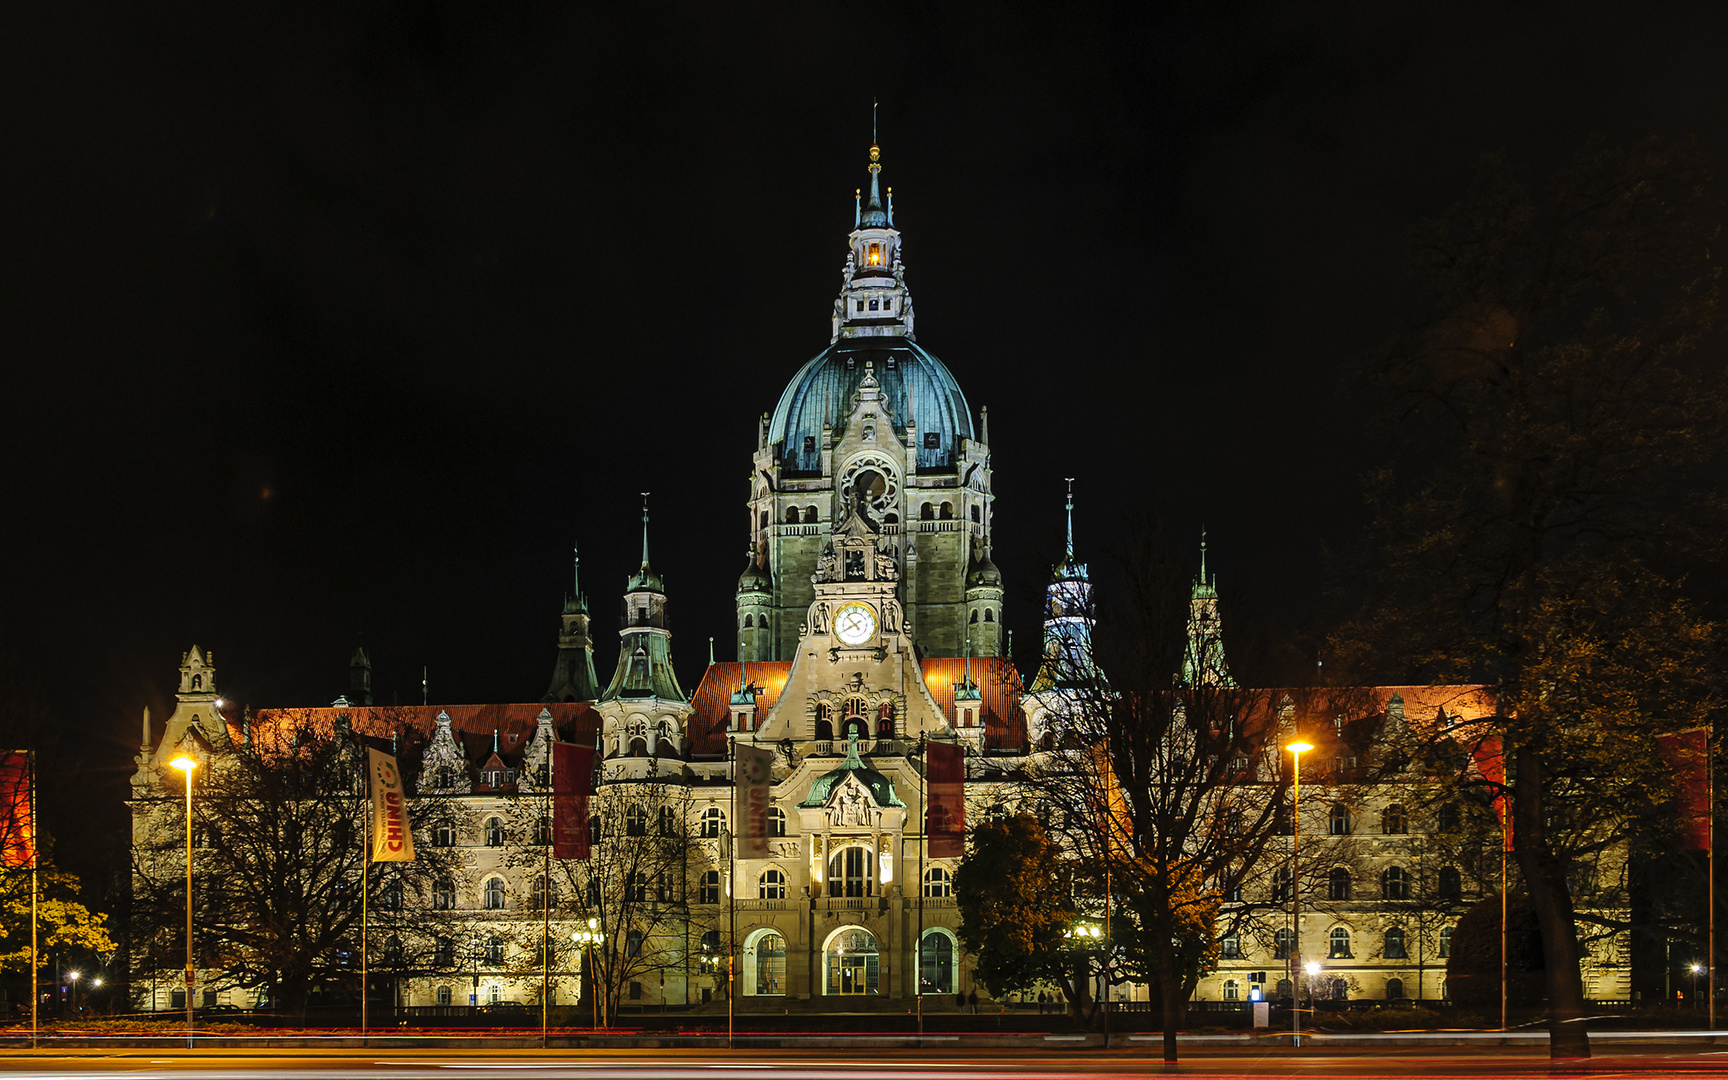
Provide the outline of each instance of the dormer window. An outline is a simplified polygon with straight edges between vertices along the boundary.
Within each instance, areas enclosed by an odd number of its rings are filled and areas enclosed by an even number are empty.
[[[940,435],[936,432],[926,432],[923,437],[923,448],[929,450],[936,450],[940,449]]]
[[[876,298],[869,301],[869,310],[874,311],[879,310],[879,302]]]

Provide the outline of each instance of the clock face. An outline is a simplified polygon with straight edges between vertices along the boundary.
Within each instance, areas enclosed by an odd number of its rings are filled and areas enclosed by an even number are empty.
[[[850,602],[838,608],[833,619],[834,634],[843,642],[850,645],[862,644],[874,635],[878,621],[874,612],[868,605],[858,602]]]

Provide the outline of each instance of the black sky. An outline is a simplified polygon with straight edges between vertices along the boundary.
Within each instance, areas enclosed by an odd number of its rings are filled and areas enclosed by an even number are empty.
[[[893,185],[921,342],[949,364],[974,406],[990,406],[998,533],[1019,654],[1036,647],[1036,586],[1060,542],[1061,477],[1077,476],[1082,553],[1099,560],[1134,505],[1149,507],[1176,536],[1211,529],[1214,569],[1271,624],[1296,629],[1319,619],[1324,551],[1360,524],[1358,478],[1379,445],[1343,370],[1397,329],[1412,300],[1404,270],[1408,227],[1458,193],[1484,150],[1546,169],[1599,131],[1614,139],[1696,135],[1720,159],[1728,11],[1722,4],[1574,3],[1335,4],[971,5],[37,5],[7,14],[6,310],[0,420],[0,646],[50,689],[96,780],[124,777],[143,705],[165,706],[180,651],[194,641],[216,651],[222,690],[255,706],[329,701],[357,639],[374,655],[379,696],[416,700],[426,664],[435,702],[533,700],[545,690],[572,541],[602,628],[636,559],[638,491],[652,490],[654,562],[669,580],[680,671],[693,686],[713,634],[727,659],[753,426],[801,363],[823,347],[878,97],[885,183]]]

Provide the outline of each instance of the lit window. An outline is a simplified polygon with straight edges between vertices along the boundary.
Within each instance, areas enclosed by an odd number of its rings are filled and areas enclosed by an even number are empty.
[[[1351,900],[1352,884],[1351,876],[1348,870],[1343,868],[1335,868],[1330,872],[1328,880],[1328,898],[1332,901],[1347,902]]]
[[[1394,928],[1386,930],[1383,953],[1385,959],[1405,959],[1407,956],[1404,931],[1400,928]]]
[[[494,877],[488,879],[485,884],[483,896],[483,907],[488,910],[502,910],[505,906],[505,886],[502,878]]]
[[[784,875],[779,869],[769,868],[762,873],[759,879],[759,899],[784,899],[786,894],[786,880]]]
[[[699,904],[716,904],[720,903],[721,876],[718,870],[705,871],[702,877],[699,890]]]
[[[1223,936],[1220,940],[1220,954],[1223,959],[1242,959],[1241,939],[1238,933],[1230,933]]]
[[[1343,927],[1337,927],[1332,930],[1329,937],[1330,950],[1328,958],[1352,958],[1349,930]]]
[[[934,898],[947,897],[952,895],[952,877],[944,867],[932,867],[925,874],[923,890],[923,896]]]
[[[769,835],[777,837],[784,837],[787,833],[787,820],[784,811],[778,807],[769,807]]]
[[[726,821],[724,811],[716,806],[711,806],[703,811],[700,821],[700,834],[703,839],[716,839],[720,837],[725,826]]]
[[[876,299],[871,299],[868,304],[869,310],[874,311],[879,310],[879,301]]]

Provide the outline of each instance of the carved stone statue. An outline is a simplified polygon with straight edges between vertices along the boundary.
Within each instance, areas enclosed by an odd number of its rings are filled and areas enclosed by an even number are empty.
[[[895,581],[898,577],[898,570],[897,563],[891,551],[879,548],[875,555],[875,579],[883,581]]]

